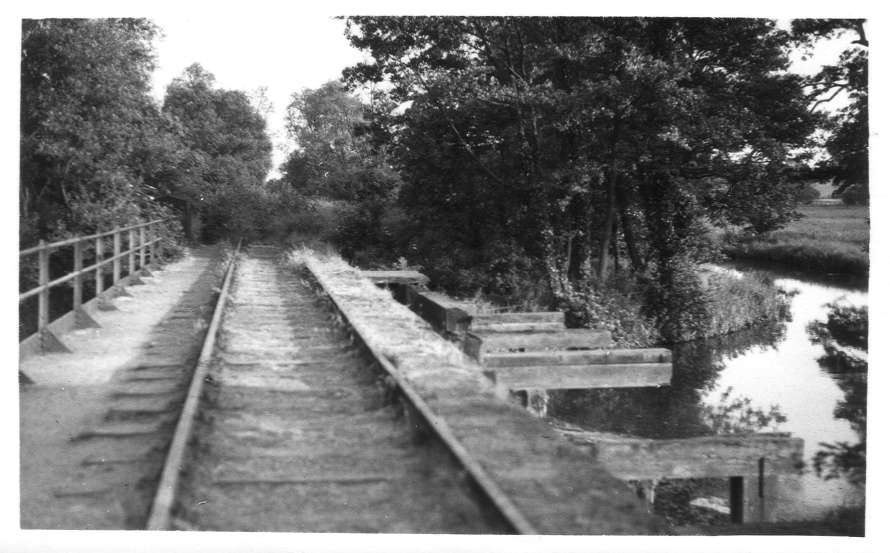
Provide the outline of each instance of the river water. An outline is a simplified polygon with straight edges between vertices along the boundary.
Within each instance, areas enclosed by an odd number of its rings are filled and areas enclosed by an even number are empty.
[[[812,462],[813,456],[828,443],[858,443],[857,418],[851,412],[864,414],[864,379],[859,387],[845,375],[832,375],[818,363],[825,351],[822,345],[811,343],[807,330],[808,323],[827,320],[829,302],[842,302],[856,306],[867,304],[867,293],[861,285],[832,281],[817,282],[798,275],[767,271],[778,287],[795,294],[790,299],[790,320],[714,339],[679,345],[674,350],[674,373],[670,387],[642,389],[576,390],[553,393],[550,415],[597,431],[621,433],[651,438],[678,438],[715,434],[709,415],[738,399],[765,413],[775,405],[787,420],[772,422],[759,430],[787,432],[804,440],[804,458],[807,464],[802,474],[785,487],[778,513],[781,519],[794,520],[813,519],[836,507],[864,504],[863,488],[843,478],[827,479],[816,474]],[[746,271],[750,268],[737,267],[723,269]]]

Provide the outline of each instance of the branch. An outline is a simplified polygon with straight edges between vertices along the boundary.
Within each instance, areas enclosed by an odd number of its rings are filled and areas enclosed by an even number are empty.
[[[859,44],[865,47],[869,47],[869,43],[866,37],[863,21],[859,19],[856,23],[856,30],[859,35],[859,39],[853,42],[853,44]]]
[[[505,184],[503,180],[498,177],[492,170],[487,167],[475,153],[470,145],[466,141],[458,130],[452,119],[448,114],[447,107],[443,105],[440,100],[435,100],[438,103],[445,118],[456,137],[463,147],[485,172],[501,185]],[[410,71],[405,62],[402,62],[403,68],[407,70],[407,74],[416,76],[425,90],[429,91],[429,87],[424,77],[418,72]]]
[[[817,87],[816,83],[807,86],[814,86],[814,90],[807,94],[806,98],[810,99],[826,93],[836,87],[838,87],[842,89],[849,88],[850,84],[848,81],[834,81],[832,82],[820,83],[822,86]]]
[[[475,153],[472,148],[464,139],[450,118],[446,115],[450,127],[457,138],[464,148],[470,155],[489,176],[496,180],[499,184],[504,185],[505,183],[494,172],[489,169]]]
[[[827,98],[823,98],[813,103],[809,109],[809,113],[813,113],[814,111],[820,104],[832,101],[839,93],[845,89],[845,87],[838,87],[835,91],[831,96]]]

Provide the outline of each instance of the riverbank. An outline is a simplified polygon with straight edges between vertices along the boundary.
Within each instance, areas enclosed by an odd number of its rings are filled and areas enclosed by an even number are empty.
[[[855,277],[867,277],[869,265],[869,227],[868,222],[869,210],[868,206],[825,205],[801,206],[802,219],[788,224],[784,229],[771,232],[761,237],[751,238],[732,233],[725,233],[723,251],[730,259],[776,264],[817,276],[832,273],[846,274]]]

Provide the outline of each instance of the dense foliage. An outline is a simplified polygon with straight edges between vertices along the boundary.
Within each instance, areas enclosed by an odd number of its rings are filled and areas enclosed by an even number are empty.
[[[398,216],[392,204],[402,183],[399,175],[389,165],[381,145],[375,142],[369,112],[358,98],[348,93],[341,82],[331,81],[316,89],[306,89],[294,95],[288,109],[286,123],[289,135],[296,146],[282,167],[282,182],[298,193],[318,200],[339,202],[343,208],[332,236],[344,254],[353,258],[362,250],[364,261],[392,257],[397,238],[386,221]]]
[[[373,59],[345,71],[352,86],[389,82],[388,98],[374,114],[374,123],[404,181],[398,201],[408,214],[411,239],[405,248],[439,281],[459,280],[458,271],[480,269],[486,274],[485,291],[516,296],[515,273],[544,286],[555,301],[567,301],[581,289],[604,286],[622,262],[643,282],[649,310],[667,340],[679,339],[678,328],[704,314],[706,299],[695,273],[694,265],[713,256],[714,248],[704,240],[706,222],[742,224],[762,233],[792,219],[797,186],[790,182],[803,158],[796,154],[816,127],[800,79],[785,72],[790,35],[777,29],[771,21],[743,19],[451,18],[359,17],[348,19],[350,41]]]
[[[149,94],[153,57],[151,42],[158,31],[149,21],[132,19],[85,20],[81,19],[25,20],[22,25],[20,192],[20,240],[28,245],[40,238],[53,238],[72,233],[85,233],[167,213],[154,200],[168,177],[168,169],[180,155],[180,145],[171,129],[176,125],[157,109]]]
[[[23,21],[22,47],[20,237],[23,243],[103,230],[161,216],[179,216],[187,206],[209,221],[207,239],[230,234],[241,234],[262,218],[262,207],[268,211],[267,190],[260,190],[270,167],[271,144],[265,132],[265,122],[243,92],[214,89],[212,76],[195,64],[170,85],[162,108],[150,96],[150,80],[154,65],[153,41],[159,31],[151,22],[141,19],[49,19]]]
[[[198,64],[194,64],[168,86],[162,110],[178,123],[178,135],[187,152],[179,164],[172,184],[177,197],[201,206],[206,219],[204,237],[210,239],[232,235],[241,236],[253,230],[265,217],[262,186],[271,164],[272,143],[266,133],[265,121],[244,92],[215,88],[214,77]]]
[[[821,70],[807,82],[813,109],[836,98],[840,94],[846,94],[849,103],[838,112],[829,116],[826,127],[829,133],[825,146],[830,156],[816,167],[818,175],[831,177],[838,188],[838,192],[842,192],[852,185],[864,186],[867,192],[869,171],[868,154],[868,44],[863,19],[801,19],[793,21],[792,29],[796,42],[805,46],[811,46],[814,41],[828,37],[851,36],[852,40],[835,63],[823,66]]]
[[[159,29],[145,19],[44,19],[23,21],[21,53],[20,194],[20,242],[23,247],[75,235],[83,235],[160,218],[167,219],[160,231],[166,255],[175,255],[182,240],[182,221],[188,227],[197,214],[209,222],[204,238],[244,235],[248,231],[267,230],[273,209],[289,209],[296,201],[289,189],[262,186],[270,164],[271,145],[265,133],[265,122],[243,93],[214,89],[212,77],[195,65],[170,85],[163,108],[150,95],[154,57],[153,42]],[[71,247],[53,251],[49,266],[51,280],[72,270],[73,255]],[[71,284],[51,289],[51,318],[71,309]],[[20,336],[25,337],[36,329],[34,298],[20,303]],[[20,263],[20,287],[24,290],[37,284],[36,256],[28,256]],[[87,265],[95,259],[95,248],[90,243],[83,249]],[[91,299],[96,292],[91,279],[85,284],[84,299]],[[112,247],[110,237],[105,245],[106,256]]]

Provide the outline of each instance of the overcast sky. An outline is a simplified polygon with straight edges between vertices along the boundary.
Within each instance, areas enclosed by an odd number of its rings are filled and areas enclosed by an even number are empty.
[[[339,78],[343,68],[361,61],[363,55],[349,45],[344,35],[345,21],[325,15],[292,11],[278,17],[271,17],[264,10],[188,17],[165,16],[152,18],[164,31],[156,42],[158,66],[154,76],[154,94],[159,100],[163,99],[166,86],[188,66],[196,61],[216,76],[218,87],[250,92],[264,86],[275,110],[266,117],[275,147],[272,177],[277,175],[277,169],[292,146],[287,139],[283,124],[285,111],[292,94],[306,88],[316,88],[330,80]],[[819,47],[814,57],[806,61],[796,60],[793,67],[796,72],[812,73],[818,70],[822,63],[832,63],[849,41],[842,40]],[[780,25],[787,26],[790,20],[781,20]]]

